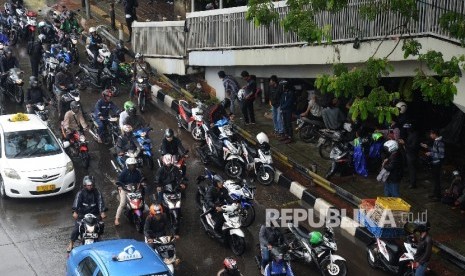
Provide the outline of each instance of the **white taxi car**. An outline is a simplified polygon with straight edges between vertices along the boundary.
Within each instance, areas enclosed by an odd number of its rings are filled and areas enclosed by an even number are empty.
[[[61,143],[43,121],[35,115],[18,113],[14,114],[0,116],[0,196],[4,198],[7,197],[26,198],[52,196],[73,190],[75,183],[75,173],[72,161],[64,151]]]

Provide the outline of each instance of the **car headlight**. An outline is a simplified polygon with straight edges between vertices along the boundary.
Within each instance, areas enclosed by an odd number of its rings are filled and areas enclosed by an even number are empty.
[[[12,179],[20,179],[20,177],[18,173],[13,169],[9,168],[6,168],[4,171],[5,176]]]
[[[73,162],[71,161],[69,161],[66,165],[66,171],[65,175],[66,174],[74,170]]]

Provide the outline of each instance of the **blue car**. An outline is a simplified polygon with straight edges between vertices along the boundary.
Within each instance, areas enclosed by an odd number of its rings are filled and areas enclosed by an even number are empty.
[[[71,252],[67,262],[67,275],[70,276],[120,276],[142,275],[161,276],[173,276],[173,275],[158,254],[153,251],[148,245],[142,242],[131,239],[119,239],[99,242],[74,248]]]

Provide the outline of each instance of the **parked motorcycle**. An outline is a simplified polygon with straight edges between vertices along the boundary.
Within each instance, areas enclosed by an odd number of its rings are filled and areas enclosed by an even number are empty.
[[[333,254],[337,249],[337,245],[334,238],[334,230],[330,227],[326,227],[323,236],[323,240],[321,243],[314,245],[310,244],[309,239],[309,233],[296,227],[292,223],[288,223],[288,228],[292,234],[289,238],[289,246],[290,250],[289,252],[292,259],[299,260],[309,264],[312,263],[318,268],[322,275],[347,275],[347,269],[346,260],[340,256]]]
[[[79,62],[79,60],[80,54],[79,56],[79,51],[77,48],[78,38],[78,34],[74,33],[69,33],[71,34],[65,34],[64,40],[63,43],[64,47],[68,49],[71,56],[72,61],[76,66]]]
[[[190,132],[195,140],[200,141],[205,138],[205,132],[209,130],[205,125],[203,119],[204,105],[199,101],[196,102],[196,107],[192,108],[187,101],[183,100],[179,100],[178,105],[178,113],[176,117],[178,122],[178,127],[181,128],[181,127]]]
[[[103,67],[108,67],[107,65],[109,64],[110,60],[111,53],[109,50],[107,45],[102,43],[102,44],[98,45],[101,47],[98,51],[97,61],[98,63],[103,65]],[[93,63],[93,59],[94,55],[92,51],[89,49],[89,45],[86,45],[85,50],[88,63],[94,68],[102,67],[101,65],[97,66]]]
[[[100,139],[105,145],[108,145],[115,146],[119,135],[120,135],[120,131],[118,121],[118,117],[113,117],[105,118],[102,120],[104,127],[103,137],[99,137],[98,132],[98,126],[94,116],[96,115],[92,114],[91,113],[91,117],[92,123],[89,131],[94,139],[97,141]]]
[[[297,126],[296,130],[298,133],[301,140],[306,143],[315,143],[318,141],[319,135],[318,130],[319,130],[325,127],[324,122],[316,120],[312,120],[308,118],[304,117],[301,117],[301,118],[297,120]]]
[[[145,239],[146,243],[154,245],[154,249],[163,260],[168,267],[171,272],[174,276],[174,265],[179,264],[180,260],[176,255],[176,248],[174,243],[176,240],[176,236],[162,236],[152,240],[148,240],[147,237]]]
[[[34,39],[35,33],[37,26],[37,13],[33,11],[26,11],[22,18],[23,18],[24,22],[24,27],[22,31],[22,36],[24,41],[33,41]]]
[[[100,82],[98,76],[99,69],[94,69],[84,64],[79,64],[80,69],[77,74],[77,81],[79,88],[84,90],[90,85],[91,85],[97,88],[106,89],[110,89],[115,97],[119,95],[119,90],[115,87],[116,81],[116,75],[113,73],[106,67],[101,70],[100,77]]]
[[[5,83],[5,87],[1,87],[2,90],[4,94],[9,96],[12,100],[21,105],[23,103],[24,99],[24,95],[23,88],[24,82],[22,78],[23,71],[20,70],[22,69],[16,68],[12,68],[6,73],[7,75]]]
[[[8,22],[6,26],[3,26],[2,31],[3,34],[8,37],[8,43],[5,43],[5,40],[4,43],[6,45],[13,46],[17,44],[18,40],[19,32],[19,28],[18,19],[14,16],[9,16],[7,20],[7,22]]]
[[[146,128],[141,128],[134,131],[133,132],[134,137],[135,137],[142,149],[142,155],[143,161],[146,166],[152,170],[154,169],[154,163],[152,149],[152,142],[148,135],[150,131],[153,131],[153,128],[149,127],[144,127]]]
[[[144,229],[145,219],[146,218],[144,213],[145,207],[145,203],[142,191],[143,191],[145,184],[142,182],[146,179],[140,182],[142,183],[134,184],[135,183],[124,185],[123,189],[126,191],[126,204],[124,209],[124,213],[129,221],[131,221],[135,226],[137,232],[142,233]]]
[[[240,256],[245,252],[246,246],[245,236],[243,231],[241,229],[241,220],[239,212],[239,204],[235,203],[230,204],[221,206],[223,212],[222,214],[225,220],[222,229],[223,236],[218,238],[217,237],[214,230],[215,222],[211,214],[214,210],[207,209],[205,204],[204,199],[206,193],[206,189],[200,185],[198,188],[198,196],[200,203],[200,209],[202,213],[200,220],[205,230],[209,236],[220,241],[225,244],[228,244],[234,254]]]
[[[99,219],[94,215],[90,213],[85,215],[83,219],[79,222],[79,238],[78,238],[81,242],[82,245],[91,244],[100,240],[100,236],[103,234],[104,230],[104,225],[103,221],[99,221]]]
[[[88,142],[85,136],[82,131],[74,131],[69,141],[63,141],[63,145],[68,155],[73,159],[79,158],[83,168],[88,169],[90,162],[90,157],[88,147]],[[62,129],[63,140],[64,138],[65,140],[67,136],[63,128]]]
[[[326,160],[330,160],[330,153],[332,149],[336,146],[338,146],[342,143],[353,140],[355,138],[353,134],[352,127],[351,123],[344,123],[343,130],[320,129],[318,132],[320,136],[318,140],[317,147],[319,149],[319,153],[322,158]]]
[[[353,164],[353,146],[348,142],[344,143],[340,143],[336,145],[332,148],[330,152],[331,166],[329,170],[325,176],[325,178],[329,180],[333,176],[339,172],[342,176],[347,174],[348,172],[353,173],[354,169]]]
[[[181,216],[180,218],[181,208],[181,197],[182,197],[180,185],[173,187],[172,183],[165,186],[163,192],[163,199],[162,204],[165,211],[170,221],[170,224],[173,228],[175,234],[179,233],[180,224]]]
[[[240,155],[240,145],[237,145],[237,143],[232,143],[230,140],[233,134],[231,130],[232,126],[229,124],[229,120],[225,118],[216,122],[215,125],[218,129],[220,133],[218,137],[210,130],[205,132],[205,144],[197,148],[197,152],[201,159],[204,164],[211,162],[215,163],[218,167],[225,168],[227,158],[231,156],[235,158],[243,159]],[[233,161],[230,161],[228,166],[232,166]]]
[[[146,104],[146,100],[151,98],[150,92],[151,93],[150,89],[151,85],[149,84],[148,79],[147,77],[137,77],[136,80],[135,88],[134,94],[137,99],[137,104],[141,113],[145,111]]]

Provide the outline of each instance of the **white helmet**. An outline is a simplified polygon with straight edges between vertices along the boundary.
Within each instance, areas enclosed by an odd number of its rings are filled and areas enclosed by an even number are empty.
[[[398,143],[394,140],[389,140],[384,143],[384,148],[390,153],[394,152],[394,151],[398,150]]]
[[[131,158],[127,158],[125,162],[127,166],[132,165],[136,165],[137,163],[137,162],[136,158],[130,157]]]
[[[268,143],[269,143],[269,139],[267,135],[263,132],[261,132],[256,135],[256,138],[259,143],[259,144]]]
[[[164,165],[169,166],[167,165],[172,165],[173,163],[173,156],[170,154],[166,154],[162,157],[162,161]]]
[[[126,125],[123,125],[122,129],[124,133],[131,132],[132,132],[133,129],[131,125],[124,124]]]
[[[396,105],[396,106],[399,110],[400,115],[401,114],[404,114],[407,110],[407,104],[404,102],[398,102]]]
[[[135,55],[135,59],[138,59],[142,57],[143,56],[139,53],[136,53]]]
[[[242,101],[245,97],[246,93],[245,89],[241,89],[238,91],[237,98],[238,96],[238,100]]]
[[[89,33],[91,33],[96,32],[96,28],[94,27],[90,27],[89,29]]]
[[[43,34],[41,34],[38,36],[38,40],[41,42],[43,42],[46,38],[47,37]]]
[[[43,21],[42,21],[38,23],[38,27],[41,28],[45,27],[46,23]]]

